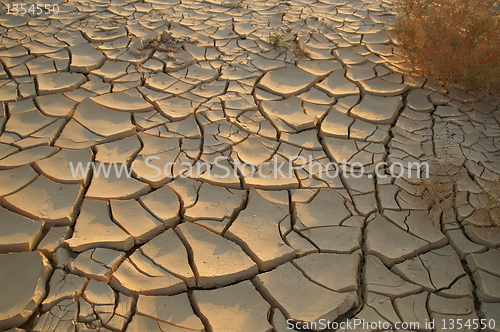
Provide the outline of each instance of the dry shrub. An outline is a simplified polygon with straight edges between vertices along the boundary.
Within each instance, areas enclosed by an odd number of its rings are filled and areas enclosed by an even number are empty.
[[[393,32],[401,47],[403,52],[408,58],[415,69],[421,74],[444,82],[457,84],[467,90],[493,94],[498,96],[500,92],[500,10],[498,1],[490,0],[398,0],[398,13]]]
[[[453,186],[456,180],[458,170],[457,167],[446,161],[438,160],[428,160],[429,166],[431,172],[429,178],[422,177],[422,178],[415,182],[417,193],[425,203],[429,204],[430,210],[438,210],[445,211],[453,206],[454,194]]]

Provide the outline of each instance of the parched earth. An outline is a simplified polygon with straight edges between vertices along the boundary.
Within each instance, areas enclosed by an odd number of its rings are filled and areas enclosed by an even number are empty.
[[[419,77],[402,74],[403,65],[383,24],[391,19],[389,1],[265,1],[239,2],[151,0],[139,1],[72,1],[59,3],[59,12],[48,15],[0,15],[0,331],[208,331],[287,331],[287,327],[322,329],[311,322],[365,320],[370,326],[338,329],[380,331],[399,322],[420,323],[420,330],[477,330],[500,331],[500,227],[495,227],[497,203],[490,197],[499,172],[500,111],[462,91]],[[408,162],[428,162],[431,179],[424,180],[408,176]],[[132,176],[97,173],[101,166],[127,164]],[[270,177],[276,164],[287,162],[296,155],[290,176]],[[339,177],[328,176],[327,163],[346,163]],[[202,173],[179,177],[187,165],[203,163]],[[70,165],[96,165],[95,171],[73,173]],[[265,166],[258,175],[245,176],[250,169],[242,163]],[[277,48],[267,43],[272,32],[282,37]],[[387,164],[378,170],[386,177],[376,176],[378,162]],[[238,169],[224,173],[217,165]],[[162,172],[150,174],[153,166]],[[363,164],[365,174],[356,173]]]

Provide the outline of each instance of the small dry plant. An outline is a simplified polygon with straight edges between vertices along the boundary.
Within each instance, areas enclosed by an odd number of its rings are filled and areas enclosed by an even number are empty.
[[[153,48],[158,51],[178,53],[182,51],[182,46],[184,43],[197,44],[198,42],[197,40],[187,36],[180,38],[175,38],[169,31],[164,31],[161,35],[152,37],[152,40],[144,44],[144,48]]]
[[[230,8],[244,8],[243,0],[238,2],[223,2],[221,3],[221,7]]]
[[[455,176],[457,170],[456,167],[445,162],[436,161],[432,162],[429,162],[429,166],[432,171],[429,178],[422,177],[417,185],[417,192],[423,200],[424,202],[428,203],[432,211],[433,210],[438,209],[442,211],[445,211],[453,206],[454,196],[453,186],[456,181]]]
[[[397,16],[394,26],[393,32],[404,54],[418,73],[447,83],[451,83],[470,91],[474,91],[488,95],[498,96],[500,92],[500,11],[499,2],[495,0],[397,0]]]
[[[421,198],[432,205],[440,205],[449,200],[451,193],[449,189],[449,182],[437,177],[432,177],[428,179],[422,179],[419,185],[417,190],[420,194]]]
[[[282,47],[288,48],[290,46],[289,45],[284,39],[284,34],[275,33],[271,33],[269,37],[268,41],[274,48],[278,49]]]
[[[436,160],[429,163],[432,171],[429,178],[422,178],[416,183],[416,189],[417,193],[429,207],[429,213],[440,211],[447,213],[448,209],[453,209],[455,197],[454,187],[463,175],[459,172],[460,167],[453,165],[447,161]],[[494,227],[500,227],[500,176],[497,176],[496,179],[485,185],[483,189],[486,197],[480,201],[484,202],[475,208],[480,215],[480,219],[488,222],[488,224]]]

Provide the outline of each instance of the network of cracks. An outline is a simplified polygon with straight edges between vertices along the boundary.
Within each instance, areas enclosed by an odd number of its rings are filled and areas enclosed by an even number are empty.
[[[0,15],[0,329],[11,331],[186,331],[287,331],[290,325],[314,327],[311,322],[359,319],[367,322],[418,323],[422,331],[450,329],[450,322],[484,320],[483,330],[500,331],[500,232],[488,207],[490,196],[485,190],[497,180],[500,143],[500,110],[464,92],[424,78],[403,74],[403,60],[398,56],[384,25],[392,18],[390,1],[259,1],[245,2],[132,0],[104,1],[70,1],[59,4],[59,14]],[[130,176],[73,173],[70,164],[125,164],[133,168]],[[429,180],[388,174],[389,167],[427,161],[431,176]],[[288,162],[291,156],[302,156],[306,162],[295,167],[290,177],[267,177],[276,162]],[[345,161],[347,165],[363,165],[366,174],[354,177],[348,168],[333,178],[320,165]],[[209,164],[209,169],[191,178],[177,176],[179,169],[199,162]],[[262,175],[243,177],[242,163],[269,164]],[[237,171],[217,178],[216,158]],[[274,46],[268,42],[270,34],[279,33],[284,43]],[[386,162],[385,177],[375,176],[376,164]],[[150,164],[159,167],[171,163],[162,173],[152,177]],[[479,330],[471,324],[461,330]]]

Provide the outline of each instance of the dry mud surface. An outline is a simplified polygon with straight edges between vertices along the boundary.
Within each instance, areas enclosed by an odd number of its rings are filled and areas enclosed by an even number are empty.
[[[281,1],[224,2],[208,1],[72,1],[59,3],[59,14],[38,15],[0,15],[0,331],[243,331],[287,331],[287,319],[301,323],[359,318],[369,322],[419,322],[421,330],[430,331],[425,322],[435,319],[435,330],[455,330],[448,321],[487,319],[491,330],[500,331],[500,231],[487,217],[488,198],[483,188],[497,178],[500,143],[500,112],[464,92],[421,78],[401,74],[385,25],[391,4],[377,1]],[[207,162],[215,172],[216,157],[227,157],[223,164],[272,162],[264,172],[293,156],[302,156],[310,163],[346,162],[365,166],[366,174],[356,179],[347,171],[334,179],[305,164],[288,178],[243,177],[241,171],[219,178],[205,174],[188,178],[169,178],[187,163]],[[373,177],[377,162],[388,164],[428,161],[432,181],[404,177]],[[69,163],[135,163],[132,177],[72,175]],[[147,157],[156,155],[155,166],[171,162],[166,175],[148,176]],[[274,49],[267,41],[271,32],[284,33],[282,46]]]

